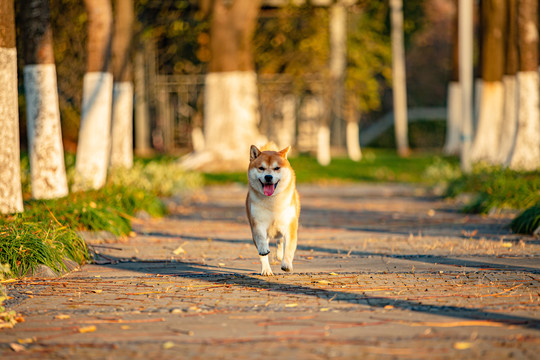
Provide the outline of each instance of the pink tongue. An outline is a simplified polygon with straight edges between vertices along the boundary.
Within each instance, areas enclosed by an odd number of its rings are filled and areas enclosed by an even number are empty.
[[[272,184],[268,185],[264,185],[263,191],[266,196],[271,196],[273,194],[274,190],[274,185]]]

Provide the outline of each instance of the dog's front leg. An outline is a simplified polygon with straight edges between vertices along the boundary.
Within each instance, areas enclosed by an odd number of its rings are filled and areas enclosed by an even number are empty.
[[[272,271],[269,263],[268,254],[270,253],[269,246],[269,241],[265,231],[259,228],[254,230],[253,235],[253,240],[258,250],[262,268],[261,275],[266,276],[270,276],[274,275]]]

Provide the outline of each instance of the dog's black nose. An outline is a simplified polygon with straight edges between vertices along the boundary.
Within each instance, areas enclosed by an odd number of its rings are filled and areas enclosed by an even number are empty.
[[[265,181],[269,183],[272,182],[273,177],[271,176],[273,175],[265,175]]]

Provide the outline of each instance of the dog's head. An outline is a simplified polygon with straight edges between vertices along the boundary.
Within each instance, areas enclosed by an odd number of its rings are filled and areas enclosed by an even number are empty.
[[[280,193],[289,187],[294,178],[294,173],[286,156],[290,150],[290,146],[280,151],[260,151],[256,146],[252,145],[250,151],[250,162],[248,170],[248,179],[251,187],[257,191],[267,196],[272,196]]]

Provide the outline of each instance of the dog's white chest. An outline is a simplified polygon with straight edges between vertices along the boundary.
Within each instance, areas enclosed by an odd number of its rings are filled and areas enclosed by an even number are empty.
[[[280,231],[281,231],[288,227],[296,215],[295,212],[295,207],[291,205],[280,205],[280,204],[261,202],[263,203],[251,203],[251,213],[259,228],[259,226],[266,229],[275,228]]]

